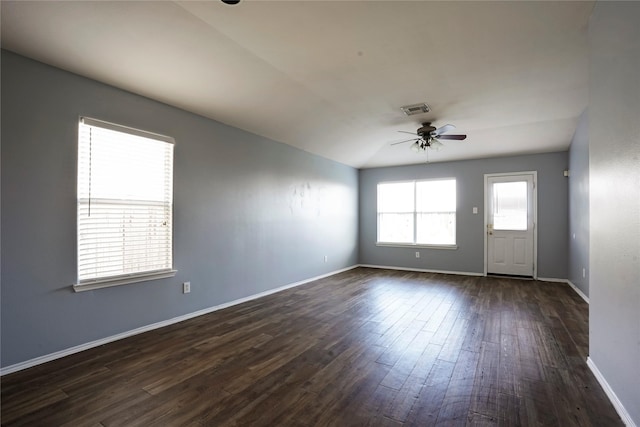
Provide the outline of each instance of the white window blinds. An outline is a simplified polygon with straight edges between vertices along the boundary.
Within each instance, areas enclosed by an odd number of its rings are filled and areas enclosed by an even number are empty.
[[[79,128],[78,176],[77,200],[78,274],[79,285],[116,280],[133,276],[143,276],[158,272],[172,271],[172,223],[173,139],[167,137],[87,118],[81,118]]]
[[[452,246],[456,244],[456,179],[441,179],[439,180],[396,182],[379,183],[377,190],[378,204],[377,208],[378,222],[378,243],[438,246]]]

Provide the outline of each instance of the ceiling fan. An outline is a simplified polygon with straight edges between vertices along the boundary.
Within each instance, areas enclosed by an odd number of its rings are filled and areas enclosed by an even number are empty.
[[[425,122],[415,133],[411,132],[401,131],[398,132],[414,135],[416,137],[405,140],[392,143],[391,145],[396,145],[414,141],[410,148],[415,151],[425,151],[429,148],[438,150],[444,145],[439,140],[462,140],[466,139],[467,135],[445,135],[443,134],[456,128],[454,125],[448,124],[438,128],[432,126],[430,122]]]

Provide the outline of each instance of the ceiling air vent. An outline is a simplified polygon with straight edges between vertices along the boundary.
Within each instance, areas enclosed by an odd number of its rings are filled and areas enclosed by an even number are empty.
[[[415,104],[401,107],[401,110],[408,116],[419,114],[421,114],[429,112],[430,110],[429,106],[425,103],[418,103],[420,104]]]

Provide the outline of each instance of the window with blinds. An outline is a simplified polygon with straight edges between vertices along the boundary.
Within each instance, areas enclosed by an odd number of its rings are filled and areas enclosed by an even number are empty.
[[[379,183],[377,188],[378,244],[422,245],[427,246],[451,247],[456,245],[456,179],[437,179],[436,180],[393,182],[387,182]]]
[[[173,139],[168,137],[88,118],[80,118],[79,135],[77,198],[78,282],[74,287],[78,290],[121,284],[170,276],[174,274],[172,262]]]

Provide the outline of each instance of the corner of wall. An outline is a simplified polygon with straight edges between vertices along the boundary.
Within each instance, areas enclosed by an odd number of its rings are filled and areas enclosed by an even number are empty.
[[[580,117],[568,151],[569,183],[569,196],[568,245],[568,280],[587,297],[589,294],[589,238],[590,234],[589,227],[589,134],[588,109],[585,109]]]

